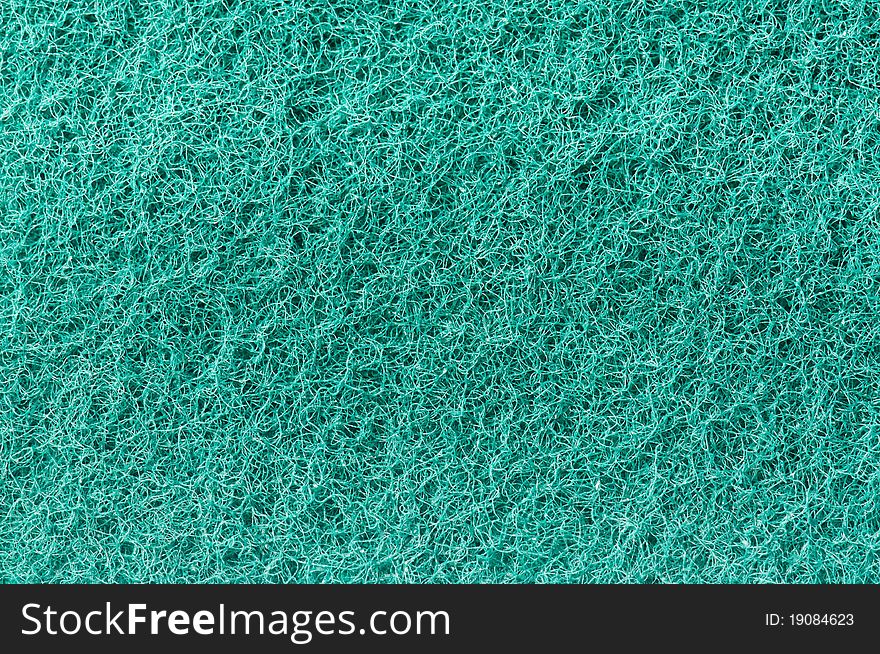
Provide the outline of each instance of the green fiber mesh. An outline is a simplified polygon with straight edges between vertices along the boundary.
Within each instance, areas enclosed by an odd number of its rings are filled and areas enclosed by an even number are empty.
[[[0,0],[0,582],[847,582],[880,580],[880,5],[864,0],[241,0]]]

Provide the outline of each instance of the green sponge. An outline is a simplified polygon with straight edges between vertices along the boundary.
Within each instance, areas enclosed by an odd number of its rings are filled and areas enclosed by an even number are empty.
[[[684,0],[157,0],[4,0],[0,19],[0,581],[21,582],[852,582],[880,580],[880,90],[878,5],[864,1]]]

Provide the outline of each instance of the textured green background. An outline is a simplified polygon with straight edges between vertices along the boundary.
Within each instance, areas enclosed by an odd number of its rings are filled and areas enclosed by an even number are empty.
[[[0,1],[0,581],[724,581],[877,581],[880,520],[880,239],[880,16],[875,2],[479,0]]]

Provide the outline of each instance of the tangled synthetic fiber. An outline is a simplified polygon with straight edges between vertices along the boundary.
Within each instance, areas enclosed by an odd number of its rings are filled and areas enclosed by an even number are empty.
[[[852,582],[880,580],[880,9],[868,1],[364,0],[1,0],[0,28],[0,580],[31,582]]]

